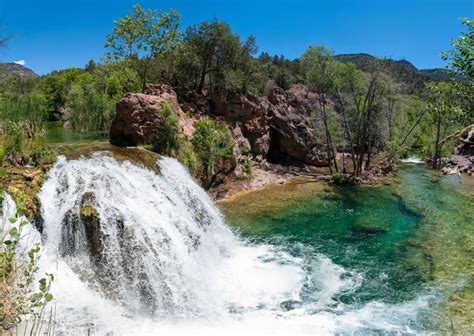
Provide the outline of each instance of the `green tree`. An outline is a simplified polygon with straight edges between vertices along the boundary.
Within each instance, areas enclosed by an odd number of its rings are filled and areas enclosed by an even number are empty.
[[[42,78],[41,79],[38,84],[38,88],[44,95],[46,99],[50,119],[56,120],[62,115],[62,111],[66,104],[66,99],[70,86],[75,82],[77,78],[83,71],[77,68],[71,68],[53,72],[52,73]]]
[[[441,55],[443,59],[449,61],[449,67],[459,74],[472,80],[474,77],[474,21],[468,18],[463,18],[462,21],[467,30],[462,32],[458,40],[452,40],[451,42],[453,47],[454,48],[446,52],[442,52]]]
[[[145,10],[139,5],[134,5],[132,13],[118,20],[114,21],[115,25],[111,34],[107,35],[107,41],[105,45],[110,51],[110,55],[116,59],[131,59],[141,65],[142,86],[143,92],[145,89],[148,70],[151,60],[160,56],[161,54],[169,52],[176,46],[179,38],[179,33],[178,29],[180,16],[178,12],[173,10],[167,12],[152,10]]]
[[[216,20],[209,22],[203,22],[198,25],[190,27],[186,30],[183,43],[181,59],[178,65],[178,70],[181,74],[194,76],[191,82],[195,90],[202,94],[205,86],[209,92],[231,90],[246,91],[259,79],[258,70],[258,63],[251,57],[257,50],[254,36],[250,36],[245,42],[241,41],[239,36],[233,33],[229,25],[223,22]]]
[[[355,142],[352,133],[346,104],[346,100],[343,95],[343,90],[350,91],[348,83],[358,84],[362,73],[351,63],[342,64],[334,60],[332,50],[328,49],[323,46],[310,46],[301,57],[301,67],[305,75],[306,81],[311,87],[321,93],[324,92],[328,93],[332,96],[336,97],[337,108],[341,114],[342,128],[344,131],[344,140],[349,142],[354,173],[357,173],[357,165],[355,149]],[[326,99],[321,99],[322,113],[326,131],[327,146],[331,148],[333,158],[336,171],[338,171],[335,156],[335,152],[328,126],[328,122],[325,110]],[[346,163],[343,159],[343,171],[346,171]]]
[[[449,63],[448,67],[464,78],[464,80],[454,79],[451,88],[459,101],[462,103],[465,113],[461,115],[462,123],[465,124],[474,123],[474,20],[463,17],[462,21],[467,30],[462,32],[458,40],[452,40],[451,42],[454,49],[441,53],[442,58],[448,61]]]
[[[433,159],[433,164],[435,168],[439,168],[441,165],[441,161],[443,145],[444,143],[440,141],[444,138],[457,127],[460,125],[457,122],[462,114],[462,110],[456,100],[453,94],[454,91],[453,84],[446,82],[441,82],[437,83],[429,83],[428,88],[431,94],[431,100],[428,106],[428,120],[426,133],[431,135],[433,145],[432,150],[430,153]]]

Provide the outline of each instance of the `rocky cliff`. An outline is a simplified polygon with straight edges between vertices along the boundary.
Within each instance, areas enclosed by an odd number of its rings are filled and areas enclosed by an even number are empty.
[[[314,116],[319,103],[319,96],[303,85],[294,85],[287,91],[277,88],[273,89],[268,96],[258,97],[253,95],[228,92],[202,95],[192,91],[174,90],[167,85],[153,84],[147,86],[145,93],[129,93],[118,103],[116,116],[112,123],[110,133],[110,142],[115,145],[124,146],[152,143],[160,122],[159,111],[165,102],[170,104],[172,113],[179,118],[179,125],[183,133],[191,140],[195,122],[206,115],[226,123],[232,131],[234,139],[234,155],[238,165],[239,159],[245,157],[259,163],[266,162],[293,165],[327,166],[327,158],[322,146],[315,140],[313,131],[317,124],[317,120]]]

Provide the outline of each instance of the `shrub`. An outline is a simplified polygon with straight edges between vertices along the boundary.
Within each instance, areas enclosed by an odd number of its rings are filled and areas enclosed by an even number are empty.
[[[344,174],[336,172],[331,175],[331,182],[336,185],[351,185],[355,183],[354,177],[351,175]]]
[[[44,328],[43,324],[46,305],[54,298],[49,291],[54,278],[52,274],[48,274],[35,285],[36,276],[39,270],[38,261],[41,246],[35,244],[31,247],[27,247],[22,243],[28,239],[26,235],[22,235],[23,228],[30,223],[25,218],[21,197],[17,203],[17,211],[7,220],[7,213],[0,212],[0,289],[1,296],[0,305],[0,330],[11,331],[23,321],[28,320],[33,322],[29,327],[31,335],[51,334],[51,324]],[[0,205],[4,200],[4,193],[0,192]],[[35,286],[39,289],[34,290]]]
[[[153,137],[152,150],[163,154],[170,155],[176,154],[178,150],[180,145],[180,141],[181,133],[179,127],[179,118],[172,113],[172,107],[170,103],[164,103],[161,107],[157,114],[157,119],[155,131],[155,135]]]
[[[57,156],[55,151],[49,146],[43,145],[42,145],[35,147],[32,151],[30,156],[32,163],[36,166],[37,166],[48,163],[52,163],[55,161]]]
[[[239,178],[244,179],[249,179],[251,178],[253,174],[252,167],[252,160],[248,158],[244,158],[246,159],[241,163],[241,168]]]
[[[232,133],[223,123],[213,120],[206,116],[196,123],[192,142],[194,150],[198,157],[203,169],[205,183],[208,187],[211,181],[211,180],[215,173],[217,163],[222,159],[231,157],[233,148]]]
[[[10,164],[26,164],[27,158],[24,152],[24,138],[25,140],[23,124],[21,122],[9,121],[6,128],[6,142],[2,163],[6,162]]]
[[[20,125],[23,131],[23,137],[32,138],[45,135],[47,114],[46,100],[44,96],[39,94],[30,94],[28,95],[20,95],[0,96],[0,125],[4,133],[8,131],[8,123],[14,123]]]
[[[193,174],[197,171],[199,165],[197,156],[194,150],[192,145],[189,141],[183,140],[180,143],[179,149],[177,153],[177,158],[183,165],[187,167],[189,171]]]

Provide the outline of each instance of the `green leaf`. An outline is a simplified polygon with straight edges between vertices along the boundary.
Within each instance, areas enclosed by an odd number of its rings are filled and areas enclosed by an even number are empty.
[[[47,301],[51,301],[53,299],[53,295],[50,293],[46,293],[45,298]]]

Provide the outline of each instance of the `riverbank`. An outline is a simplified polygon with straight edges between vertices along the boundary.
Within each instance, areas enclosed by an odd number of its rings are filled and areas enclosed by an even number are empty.
[[[301,183],[305,181],[309,183],[320,182],[329,186],[331,184],[337,185],[337,183],[333,183],[333,178],[329,167],[317,167],[305,165],[295,166],[286,166],[267,162],[260,167],[253,169],[251,177],[246,179],[233,178],[229,177],[220,185],[209,190],[209,194],[218,202],[232,201],[233,199],[254,191],[260,190],[270,186],[297,183]],[[396,174],[397,166],[393,164],[388,164],[383,155],[378,155],[373,158],[373,165],[370,170],[362,174],[354,179],[354,184],[373,185],[391,184]],[[340,168],[342,165],[342,153],[338,153],[337,161]],[[352,169],[348,162],[347,167],[348,171]],[[349,160],[346,153],[345,161]]]

